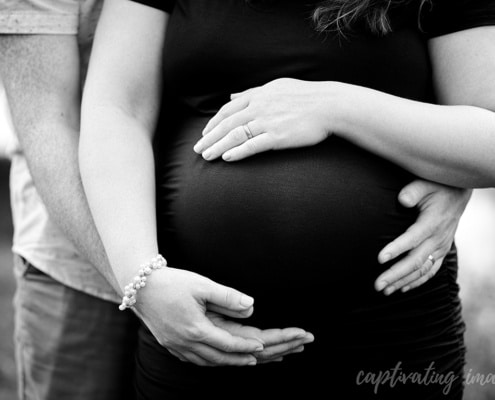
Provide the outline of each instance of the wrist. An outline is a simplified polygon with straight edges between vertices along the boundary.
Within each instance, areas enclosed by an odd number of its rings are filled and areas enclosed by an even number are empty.
[[[339,82],[328,82],[331,84],[329,97],[330,101],[327,106],[330,111],[328,114],[330,119],[329,124],[332,128],[332,133],[342,138],[350,141],[354,141],[359,132],[368,126],[373,118],[371,105],[380,100],[373,97],[374,91],[365,87]]]
[[[323,87],[323,101],[318,102],[323,105],[323,114],[325,118],[325,124],[328,136],[335,135],[341,136],[349,122],[350,116],[350,112],[348,86],[351,86],[344,83],[336,81],[328,81]]]
[[[166,268],[167,267],[167,263],[163,256],[158,254],[145,263],[141,264],[131,279],[129,279],[123,288],[123,295],[121,303],[118,308],[122,311],[128,308],[134,307],[137,302],[138,296],[138,292],[142,289],[146,287],[148,279],[155,271]]]
[[[119,257],[111,257],[111,266],[115,277],[119,287],[124,294],[125,285],[128,285],[137,274],[144,264],[148,263],[159,254],[158,251],[151,251],[141,252],[138,255],[137,252],[131,252],[134,254],[126,254],[122,253]]]

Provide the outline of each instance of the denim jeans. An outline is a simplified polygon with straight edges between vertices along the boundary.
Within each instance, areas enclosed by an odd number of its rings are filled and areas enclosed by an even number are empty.
[[[18,369],[19,399],[24,400],[117,400],[134,398],[133,380],[135,348],[139,322],[133,312],[119,312],[117,304],[102,300],[62,285],[17,256],[14,261],[17,283],[17,288],[14,300],[15,316],[15,336],[16,358]]]

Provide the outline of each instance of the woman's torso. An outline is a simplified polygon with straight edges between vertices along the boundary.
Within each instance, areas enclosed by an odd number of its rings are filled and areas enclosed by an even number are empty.
[[[335,137],[315,146],[260,154],[241,162],[205,161],[192,150],[209,118],[229,99],[228,95],[284,77],[315,81],[340,81],[364,86],[414,100],[432,101],[429,59],[425,39],[416,26],[415,1],[408,12],[394,11],[394,32],[384,37],[375,37],[359,31],[345,38],[315,33],[309,18],[311,7],[292,1],[250,6],[242,0],[197,1],[179,0],[170,18],[165,45],[164,68],[165,99],[157,136],[157,203],[160,250],[172,266],[191,270],[255,296],[256,310],[249,323],[262,328],[300,325],[323,340],[309,347],[304,356],[334,358],[339,347],[346,355],[341,360],[353,361],[356,354],[362,355],[354,367],[379,366],[379,358],[392,368],[395,359],[414,360],[421,366],[434,354],[439,361],[444,354],[462,351],[462,331],[457,294],[455,254],[435,278],[418,290],[386,298],[372,289],[374,280],[387,266],[377,264],[377,254],[382,247],[409,227],[416,219],[416,211],[402,208],[397,201],[398,191],[415,177],[397,166]],[[334,341],[329,342],[329,335],[337,335]]]
[[[340,274],[369,273],[368,279],[379,274],[375,256],[381,247],[402,232],[414,221],[415,214],[396,203],[398,191],[415,177],[402,169],[340,139],[333,137],[317,146],[262,154],[237,163],[207,162],[191,150],[208,119],[229,99],[229,95],[283,77],[314,81],[333,80],[365,86],[415,100],[429,100],[431,95],[430,68],[425,41],[408,14],[397,16],[396,32],[380,39],[361,32],[345,38],[315,33],[309,17],[312,7],[293,1],[251,6],[242,0],[218,1],[191,1],[178,1],[170,19],[165,46],[164,71],[166,102],[158,136],[159,201],[160,229],[168,239],[164,244],[171,260],[175,254],[200,272],[216,277],[219,267],[213,260],[220,256],[233,259],[240,251],[249,267],[247,274],[256,274],[252,264],[263,257],[271,266],[270,270],[263,269],[263,276],[278,281],[281,273],[296,275],[292,265],[313,264],[305,273],[317,277],[325,270],[338,268]],[[246,281],[241,272],[243,267],[236,263],[224,278]],[[322,254],[333,254],[328,259]]]

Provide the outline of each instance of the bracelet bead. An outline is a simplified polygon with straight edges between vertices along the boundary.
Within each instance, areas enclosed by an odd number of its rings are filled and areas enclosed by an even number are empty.
[[[148,263],[141,265],[137,275],[132,279],[131,283],[130,283],[124,287],[124,295],[122,299],[122,302],[119,306],[119,310],[122,311],[135,305],[137,301],[136,296],[137,292],[142,288],[146,286],[147,276],[149,276],[154,270],[163,268],[167,266],[167,262],[162,255],[158,254],[158,255],[148,262]]]

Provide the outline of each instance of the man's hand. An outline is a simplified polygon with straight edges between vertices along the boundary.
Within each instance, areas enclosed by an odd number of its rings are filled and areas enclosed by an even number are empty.
[[[378,277],[375,283],[375,288],[379,291],[383,290],[384,294],[388,295],[400,289],[404,292],[422,285],[434,276],[442,264],[444,258],[450,249],[452,245],[459,220],[470,198],[472,191],[450,187],[428,181],[416,180],[402,189],[399,195],[399,200],[404,207],[417,207],[420,211],[417,221],[404,233],[381,250],[378,257],[380,263],[385,263],[408,251],[407,255]],[[430,254],[434,258],[434,263],[429,258]]]

